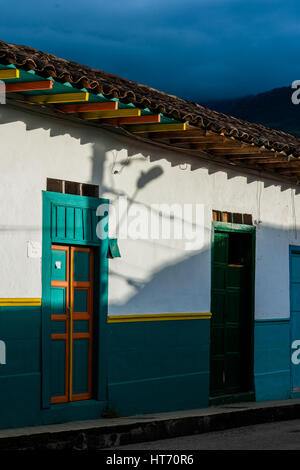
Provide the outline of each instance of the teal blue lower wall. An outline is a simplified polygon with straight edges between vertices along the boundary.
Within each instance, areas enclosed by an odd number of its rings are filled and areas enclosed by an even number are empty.
[[[209,394],[209,365],[210,319],[107,323],[106,351],[107,375],[107,394],[108,402],[92,400],[62,405],[54,405],[44,410],[41,405],[41,307],[0,307],[0,339],[6,342],[7,365],[0,365],[0,428],[53,423],[74,420],[98,418],[107,405],[115,410],[121,415],[128,415],[204,407],[208,406]],[[290,398],[290,326],[288,320],[274,321],[256,321],[255,331],[254,377],[256,401]]]
[[[22,426],[28,424],[36,424],[40,411],[40,355],[41,307],[0,307],[0,339],[5,341],[6,345],[6,365],[0,365],[0,427],[7,427]]]
[[[125,322],[109,324],[108,379],[108,386],[109,406],[122,415],[197,408],[208,406],[209,392],[209,354],[210,320],[206,319],[196,320],[179,320],[139,322]]]
[[[109,407],[113,408],[123,415],[195,408],[208,406],[209,388],[209,352],[210,320],[205,319],[181,320],[107,324],[107,366]],[[0,365],[0,428],[45,424],[73,420],[98,418],[108,403],[94,400],[60,405],[54,405],[47,409],[42,409],[41,383],[41,307],[26,307],[0,307],[0,339],[6,343],[6,365]]]
[[[286,399],[290,397],[290,329],[289,320],[265,320],[255,322],[255,342],[254,365],[254,374],[256,401]]]
[[[65,405],[54,405],[47,409],[41,409],[41,307],[0,307],[0,339],[6,343],[6,365],[0,364],[0,428],[6,428],[63,422],[72,420],[91,419],[100,417],[106,403],[92,400],[85,402],[78,402]]]

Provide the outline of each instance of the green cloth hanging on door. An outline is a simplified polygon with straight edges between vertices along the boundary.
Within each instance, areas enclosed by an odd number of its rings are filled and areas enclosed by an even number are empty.
[[[108,254],[108,258],[112,258],[121,257],[120,250],[119,252],[118,242],[116,238],[110,238],[109,241]]]

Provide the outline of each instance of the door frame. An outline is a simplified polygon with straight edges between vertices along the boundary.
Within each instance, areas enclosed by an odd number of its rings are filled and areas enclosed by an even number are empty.
[[[256,255],[255,251],[256,245],[256,227],[252,225],[239,224],[223,222],[218,222],[212,221],[211,248],[211,281],[210,296],[211,302],[210,309],[212,312],[212,284],[213,276],[214,254],[214,244],[215,232],[231,232],[249,234],[251,235],[251,247],[252,251],[251,256],[252,259],[251,264],[251,303],[250,310],[251,316],[250,320],[251,324],[250,341],[250,360],[249,381],[250,393],[254,392],[254,320],[255,298],[255,261]],[[211,344],[211,327],[210,329],[210,346]]]
[[[89,246],[94,247],[94,314],[95,326],[94,333],[96,338],[93,356],[95,360],[93,367],[95,374],[95,384],[94,399],[98,401],[107,401],[107,390],[106,351],[108,299],[108,235],[100,239],[83,240],[53,239],[52,232],[52,213],[53,205],[58,204],[66,208],[78,208],[96,211],[100,204],[110,204],[108,199],[81,196],[43,191],[43,218],[42,241],[42,275],[41,344],[41,404],[42,408],[51,408],[59,405],[51,405],[50,380],[51,326],[50,292],[51,280],[51,248],[52,244],[60,244],[79,246]],[[104,215],[106,226],[108,223],[108,214]],[[72,405],[73,402],[64,404],[67,406]]]
[[[292,288],[291,290],[292,282],[292,257],[293,253],[296,253],[300,255],[300,245],[289,245],[289,293],[290,311],[290,315],[289,322],[290,326],[289,330],[290,352],[290,356],[291,358],[292,350],[291,350],[293,339],[293,326],[292,303]],[[298,396],[300,392],[300,390],[294,389],[293,388],[293,365],[291,360],[290,365],[290,389],[292,397]]]

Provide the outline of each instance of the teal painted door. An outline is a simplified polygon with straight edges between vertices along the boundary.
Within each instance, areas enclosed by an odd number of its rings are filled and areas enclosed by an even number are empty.
[[[53,245],[51,261],[51,382],[51,404],[72,401],[90,399],[92,395],[92,363],[93,313],[93,252],[91,248],[57,245]]]
[[[291,251],[290,264],[291,262],[290,271],[290,291],[291,313],[291,335],[292,357],[291,369],[292,381],[292,389],[295,393],[300,391],[300,370],[299,355],[298,351],[300,347],[300,251],[294,250]]]
[[[249,390],[250,362],[250,337],[251,319],[250,298],[251,288],[249,262],[249,237],[240,234],[221,232],[216,232],[214,240],[212,283],[212,302],[211,309],[212,313],[211,328],[211,396],[218,396],[236,393]]]

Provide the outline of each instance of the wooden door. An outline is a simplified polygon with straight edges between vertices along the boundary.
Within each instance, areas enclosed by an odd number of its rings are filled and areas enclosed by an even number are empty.
[[[214,240],[212,283],[212,301],[211,308],[212,312],[211,329],[211,396],[220,396],[249,391],[250,365],[251,317],[251,282],[249,260],[250,239],[237,238],[235,234],[223,232],[216,232]],[[247,237],[245,234],[238,237]]]
[[[61,403],[71,401],[90,399],[92,395],[92,350],[93,328],[93,252],[91,248],[57,245],[52,245],[51,270],[51,378],[51,403]]]

